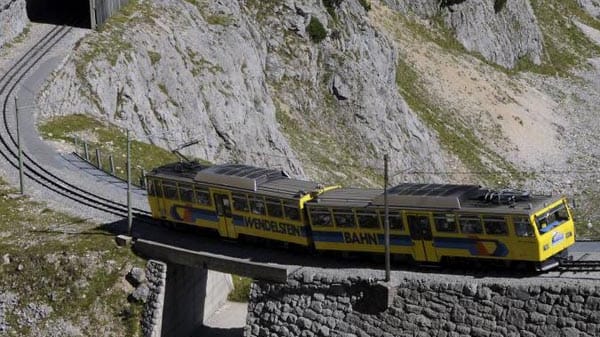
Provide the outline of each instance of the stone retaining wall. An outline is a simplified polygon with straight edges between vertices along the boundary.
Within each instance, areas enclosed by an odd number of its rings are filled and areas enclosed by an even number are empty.
[[[295,275],[285,285],[259,281],[252,285],[245,336],[273,337],[278,336],[326,337],[333,336],[385,336],[474,336],[478,337],[529,336],[600,336],[600,284],[596,281],[580,281],[537,278],[511,279],[481,279],[466,277],[426,274],[395,277],[392,281],[391,299],[389,307],[381,284],[369,279],[320,276],[314,272]]]

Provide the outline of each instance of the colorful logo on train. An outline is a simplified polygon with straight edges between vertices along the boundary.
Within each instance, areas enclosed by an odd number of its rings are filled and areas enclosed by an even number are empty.
[[[482,240],[474,238],[435,238],[433,243],[434,247],[439,248],[461,249],[468,250],[472,256],[487,256],[504,257],[508,255],[509,251],[505,244],[497,240]]]

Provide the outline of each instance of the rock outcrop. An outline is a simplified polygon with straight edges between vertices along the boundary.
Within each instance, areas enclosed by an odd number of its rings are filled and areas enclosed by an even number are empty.
[[[452,31],[458,41],[469,51],[479,53],[487,60],[507,68],[513,68],[520,59],[527,58],[534,64],[540,64],[543,51],[543,38],[534,13],[528,0],[503,1],[493,0],[478,0],[446,1],[430,0],[426,1],[390,0],[389,3],[395,8],[404,13],[414,13],[423,18],[432,19],[437,16],[442,16],[445,27]]]
[[[587,12],[592,16],[596,17],[596,18],[600,19],[600,1],[598,0],[577,0],[580,6]]]
[[[0,47],[1,47],[8,42],[21,33],[29,21],[27,16],[26,7],[26,0],[0,0]]]

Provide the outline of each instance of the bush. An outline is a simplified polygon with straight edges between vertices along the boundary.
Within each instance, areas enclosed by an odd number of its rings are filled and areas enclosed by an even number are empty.
[[[327,35],[327,33],[324,27],[321,23],[317,18],[313,16],[308,26],[307,27],[307,31],[310,37],[313,42],[318,43],[325,39]]]
[[[494,5],[495,14],[496,13],[498,13],[504,8],[507,1],[508,0],[495,0]]]
[[[365,10],[366,11],[370,11],[371,9],[371,5],[369,0],[359,0],[359,2]]]

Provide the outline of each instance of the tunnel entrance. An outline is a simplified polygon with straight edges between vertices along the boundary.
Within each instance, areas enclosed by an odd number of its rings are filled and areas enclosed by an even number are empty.
[[[26,0],[27,13],[29,18],[32,22],[71,26],[82,28],[91,28],[90,17],[90,0],[56,0],[52,1],[42,0]]]

